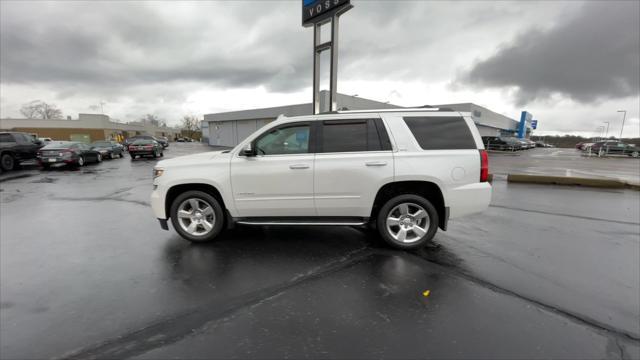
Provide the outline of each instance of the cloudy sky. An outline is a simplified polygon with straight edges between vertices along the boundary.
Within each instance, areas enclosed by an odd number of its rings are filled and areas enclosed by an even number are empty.
[[[301,27],[301,0],[286,1],[146,2],[122,1],[105,2],[57,1],[52,2],[0,1],[0,117],[18,117],[21,104],[37,99],[58,105],[65,114],[76,118],[78,113],[102,112],[126,122],[151,112],[175,125],[185,115],[311,102],[312,29]],[[616,110],[628,110],[624,136],[640,136],[640,3],[636,1],[539,1],[383,1],[351,0],[355,7],[341,18],[339,92],[407,106],[471,101],[517,119],[521,110],[529,110],[539,121],[539,133],[570,133],[591,135],[606,121],[610,122],[610,134],[619,134],[623,115]]]

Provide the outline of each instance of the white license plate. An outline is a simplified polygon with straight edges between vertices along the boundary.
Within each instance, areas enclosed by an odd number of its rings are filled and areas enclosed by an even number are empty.
[[[47,160],[50,162],[56,162],[56,159],[55,158],[51,158]]]

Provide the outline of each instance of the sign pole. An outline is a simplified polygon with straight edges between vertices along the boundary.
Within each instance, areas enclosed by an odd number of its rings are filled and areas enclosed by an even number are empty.
[[[332,18],[331,23],[332,28],[331,35],[331,51],[330,74],[330,111],[337,111],[337,92],[338,58],[338,46],[339,24],[339,14],[335,14]]]
[[[340,15],[353,8],[349,0],[302,0],[302,25],[306,27],[313,26],[314,31],[313,38],[313,81],[312,110],[314,115],[319,113],[325,109],[320,109],[320,56],[323,51],[327,50],[331,50],[330,60],[329,107],[329,111],[338,111],[337,89],[338,69],[338,51],[339,19]],[[321,44],[321,25],[331,22],[331,39]]]
[[[312,102],[313,110],[313,114],[315,115],[320,113],[320,85],[319,81],[320,61],[320,52],[316,50],[320,42],[321,28],[320,30],[321,24],[317,23],[313,24],[314,29],[313,60],[313,104]]]

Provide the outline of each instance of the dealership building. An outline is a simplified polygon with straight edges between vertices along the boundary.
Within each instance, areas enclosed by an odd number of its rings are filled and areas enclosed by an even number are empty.
[[[65,120],[51,119],[0,119],[0,130],[7,131],[15,131],[28,133],[40,137],[47,137],[57,140],[65,140],[88,142],[100,140],[111,139],[120,141],[129,137],[137,135],[142,135],[163,136],[173,140],[176,137],[181,137],[180,130],[166,127],[158,127],[151,124],[142,122],[122,123],[114,121],[107,115],[99,114],[79,114],[78,119],[69,119]]]
[[[235,146],[252,133],[266,124],[276,119],[279,115],[294,116],[311,115],[313,111],[311,103],[293,105],[209,114],[205,114],[202,126],[203,141],[207,142],[211,145],[226,146]],[[479,131],[482,136],[514,136],[518,130],[520,122],[473,103],[452,104],[429,105],[438,108],[445,108],[461,112],[470,113]],[[337,93],[338,108],[344,110],[393,109],[402,109],[403,107],[395,105]],[[320,109],[328,109],[329,95],[328,91],[322,91],[320,95]],[[530,134],[530,123],[524,127]]]

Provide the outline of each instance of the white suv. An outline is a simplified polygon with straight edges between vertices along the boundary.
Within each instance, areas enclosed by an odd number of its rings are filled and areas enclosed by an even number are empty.
[[[151,196],[151,206],[163,229],[168,230],[168,218],[181,237],[194,242],[212,241],[224,228],[232,228],[235,224],[256,225],[375,225],[384,240],[395,248],[409,249],[423,246],[432,239],[439,227],[446,231],[448,219],[482,211],[489,206],[492,188],[488,182],[488,159],[480,136],[469,114],[435,109],[401,109],[393,110],[350,111],[299,117],[280,117],[254,133],[232,150],[209,152],[160,161],[154,169],[154,190]]]

